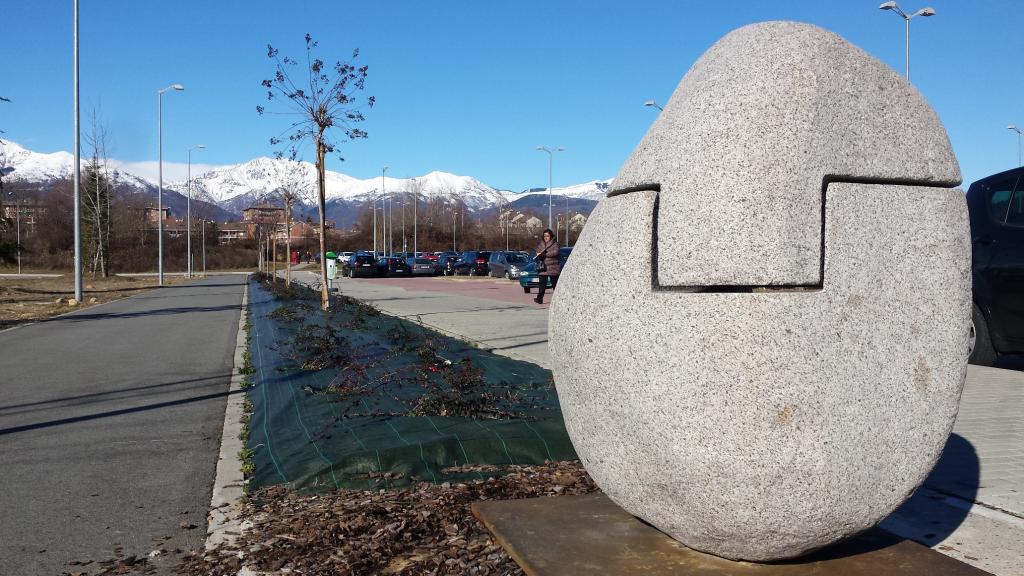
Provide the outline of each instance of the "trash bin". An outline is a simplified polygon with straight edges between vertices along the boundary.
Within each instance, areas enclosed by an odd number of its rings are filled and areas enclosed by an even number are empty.
[[[331,252],[326,252],[326,259],[327,279],[332,280],[336,279],[337,275],[337,258],[335,253]]]

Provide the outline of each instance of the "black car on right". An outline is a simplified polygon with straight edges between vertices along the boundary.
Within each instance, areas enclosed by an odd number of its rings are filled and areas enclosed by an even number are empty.
[[[1018,168],[987,177],[972,184],[967,193],[972,245],[972,276],[973,300],[970,363],[982,365],[993,365],[1000,354],[1024,354],[1024,168]]]
[[[467,251],[462,253],[460,260],[454,267],[454,275],[467,275],[471,276],[475,275],[484,276],[488,275],[490,270],[488,263],[491,256],[491,251]]]

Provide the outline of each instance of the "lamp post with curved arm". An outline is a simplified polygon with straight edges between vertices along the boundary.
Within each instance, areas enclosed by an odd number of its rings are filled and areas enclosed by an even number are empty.
[[[162,176],[162,97],[163,93],[171,90],[178,91],[183,91],[184,87],[180,84],[174,84],[157,91],[158,99],[158,205],[157,209],[158,231],[158,285],[162,286],[164,282],[163,265],[163,217],[162,194],[163,185]]]
[[[548,209],[549,213],[548,224],[548,229],[554,229],[552,211],[552,192],[553,180],[552,176],[553,170],[553,156],[554,152],[560,152],[566,150],[562,145],[552,149],[545,146],[538,146],[536,149],[547,153],[549,157],[549,184],[548,191],[549,195],[548,202]]]
[[[1006,128],[1017,133],[1018,141],[1018,166],[1022,166],[1021,138],[1022,132],[1020,128],[1015,125],[1010,125]]]
[[[191,201],[192,191],[191,168],[191,151],[194,149],[205,149],[205,145],[201,144],[191,146],[187,150],[187,212],[186,216],[187,222],[187,270],[186,274],[187,278],[192,278],[193,268],[193,262],[191,236]]]

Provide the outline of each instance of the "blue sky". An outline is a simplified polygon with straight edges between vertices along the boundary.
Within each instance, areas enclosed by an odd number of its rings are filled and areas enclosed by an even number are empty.
[[[364,124],[370,139],[343,146],[344,163],[331,157],[327,168],[362,178],[373,177],[385,163],[391,176],[415,176],[435,169],[474,176],[495,187],[514,189],[547,185],[547,161],[536,145],[564,145],[568,150],[555,157],[555,186],[612,177],[654,119],[655,110],[641,105],[649,97],[665,102],[682,76],[699,55],[727,31],[752,22],[782,19],[805,21],[831,29],[902,72],[903,68],[903,21],[877,8],[880,0],[664,2],[554,1],[337,1],[181,0],[174,2],[107,0],[81,0],[81,97],[83,115],[95,107],[110,132],[112,156],[127,163],[156,160],[156,89],[178,81],[187,91],[164,96],[164,163],[184,162],[187,145],[204,142],[209,148],[193,155],[195,162],[221,166],[274,152],[267,140],[281,129],[280,118],[258,117],[254,107],[266,103],[259,82],[273,71],[265,49],[271,42],[285,54],[301,55],[307,31],[321,42],[320,56],[329,61],[345,57],[357,46],[370,70],[366,94],[376,96],[377,104]],[[1016,137],[1006,125],[1024,123],[1024,1],[935,1],[929,4],[901,4],[909,11],[930,4],[939,14],[912,21],[912,78],[945,122],[967,182],[1016,165]],[[13,100],[0,105],[0,126],[9,138],[37,151],[71,150],[71,1],[8,0],[4,5],[0,94]],[[181,173],[172,163],[164,174]]]

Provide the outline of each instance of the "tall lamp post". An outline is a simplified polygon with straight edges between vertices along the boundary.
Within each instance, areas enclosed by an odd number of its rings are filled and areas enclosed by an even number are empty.
[[[17,255],[17,268],[19,276],[22,272],[21,257],[20,225],[21,203],[20,198],[15,198],[16,233]],[[16,169],[13,167],[0,168],[0,191],[2,191],[2,177],[6,176],[13,172]],[[13,197],[14,195],[12,191],[7,194]]]
[[[657,108],[659,111],[663,111],[663,108],[654,100],[647,100],[644,102],[644,106]]]
[[[74,249],[74,284],[75,300],[80,303],[83,299],[82,286],[82,273],[80,211],[81,200],[80,187],[80,143],[79,52],[79,1],[75,0],[74,5],[73,40],[74,44],[73,57],[73,85],[74,147],[73,185]]]
[[[902,10],[895,1],[889,0],[878,7],[883,10],[888,10],[892,11],[905,20],[906,29],[905,38],[905,72],[907,80],[909,81],[910,75],[909,71],[910,67],[910,20],[916,16],[929,17],[936,14],[935,10],[930,7],[923,8],[909,15]]]
[[[538,146],[536,149],[547,153],[549,157],[549,184],[548,191],[549,195],[548,204],[549,211],[548,226],[549,229],[554,229],[552,213],[552,192],[553,180],[552,176],[553,170],[553,152],[560,152],[566,149],[562,146],[552,149],[545,146]]]
[[[405,215],[407,202],[408,201],[404,200],[399,202],[401,210],[402,222],[402,243],[403,253],[407,253],[408,251],[406,229],[406,220]],[[403,198],[404,196],[407,194],[403,194]]]
[[[201,218],[202,234],[202,274],[205,279],[206,276],[206,253],[205,230],[205,218]]]
[[[1018,141],[1018,166],[1022,166],[1022,162],[1021,141],[1022,130],[1015,125],[1010,125],[1006,128],[1017,133]]]
[[[381,208],[382,206],[381,217],[382,225],[383,229],[382,240],[384,256],[387,256],[387,224],[385,219],[386,213],[386,193],[385,174],[389,167],[385,165],[382,169],[382,191]]]
[[[187,157],[188,169],[187,176],[187,274],[187,278],[191,279],[193,270],[193,262],[191,238],[191,207],[190,209],[192,191],[191,172],[191,151],[194,149],[205,149],[205,145],[201,144],[191,146],[187,150]]]
[[[163,93],[171,90],[178,91],[184,91],[182,84],[173,84],[163,89],[157,91],[158,98],[158,208],[157,212],[158,226],[158,285],[162,286],[164,284],[163,263],[163,230],[162,181],[162,97]],[[78,203],[76,198],[76,212]],[[76,175],[76,184],[78,179]]]

